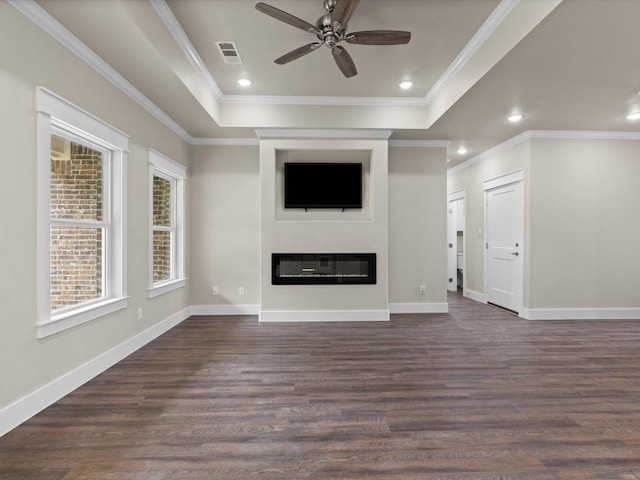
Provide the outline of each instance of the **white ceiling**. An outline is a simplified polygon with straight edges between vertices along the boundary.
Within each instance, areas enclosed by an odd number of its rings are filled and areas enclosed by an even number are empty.
[[[134,89],[160,109],[192,143],[215,143],[215,139],[256,139],[255,128],[332,128],[392,130],[394,141],[451,141],[448,154],[452,166],[527,130],[640,131],[640,122],[628,122],[623,116],[640,107],[640,27],[640,0],[361,0],[349,24],[349,31],[383,29],[412,31],[412,38],[408,45],[388,46],[345,45],[358,69],[358,76],[344,79],[325,47],[286,65],[276,65],[273,60],[287,52],[315,40],[314,36],[256,11],[255,0],[37,0],[37,4],[62,25],[64,31],[75,36],[127,80]],[[265,2],[313,24],[324,12],[322,0],[269,0]],[[235,41],[244,64],[224,64],[214,42]],[[510,125],[506,116],[515,111],[525,114],[523,122]],[[406,78],[415,82],[412,90],[402,91],[397,84]],[[242,89],[236,82],[241,77],[252,79],[252,87]],[[456,154],[459,145],[465,145],[469,153]]]

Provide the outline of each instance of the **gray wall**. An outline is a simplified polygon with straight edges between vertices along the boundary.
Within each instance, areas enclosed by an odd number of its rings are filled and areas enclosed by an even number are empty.
[[[430,310],[442,310],[447,301],[446,284],[447,269],[446,246],[446,149],[428,148],[389,148],[389,277],[389,303],[394,304],[418,304],[425,303],[435,306]],[[420,285],[426,286],[426,292],[423,296],[419,292]]]
[[[193,207],[192,272],[192,304],[215,307],[239,305],[252,305],[258,310],[260,302],[260,208],[270,208],[273,218],[290,214],[274,207],[276,190],[271,191],[273,198],[266,207],[260,204],[259,148],[255,147],[202,146],[192,148],[192,162],[190,186]],[[388,152],[389,164],[382,187],[388,190],[388,231],[383,230],[381,235],[388,235],[388,304],[424,304],[427,309],[435,304],[438,309],[446,305],[446,153],[444,148],[392,148]],[[295,234],[306,241],[314,235],[315,230],[303,227]],[[297,218],[280,218],[281,223],[299,223]],[[243,298],[236,294],[239,286],[245,286],[246,294]],[[211,285],[219,286],[219,296],[212,296]],[[370,205],[366,205],[363,222],[368,222]],[[419,285],[428,287],[425,295],[419,295]],[[317,215],[344,215],[335,213],[308,212]],[[327,249],[336,245],[325,238]],[[275,172],[269,184],[276,184]],[[344,242],[344,236],[339,235],[336,241]],[[348,215],[360,215],[353,212],[344,212]],[[320,224],[328,219],[317,218]]]
[[[148,300],[148,149],[153,148],[185,165],[189,164],[188,145],[99,75],[7,3],[0,1],[0,90],[2,97],[0,119],[3,153],[0,163],[0,220],[3,230],[0,241],[0,302],[2,309],[0,316],[1,343],[0,360],[0,414],[3,408],[116,347],[189,305],[188,287]],[[43,193],[36,190],[36,132],[35,94],[37,86],[43,86],[129,135],[129,154],[126,166],[128,211],[127,215],[128,283],[129,300],[127,309],[58,334],[39,340],[36,336],[36,198]],[[137,307],[144,307],[144,320],[137,320]]]
[[[260,225],[259,221],[260,207],[258,147],[220,147],[192,147],[192,165],[189,186],[193,208],[191,213],[193,220],[191,249],[192,276],[191,305],[258,305],[260,301]],[[218,286],[219,296],[212,296],[211,286]],[[245,297],[238,296],[238,289],[245,286]]]
[[[530,287],[530,308],[640,308],[640,254],[637,247],[640,236],[640,141],[627,140],[553,139],[532,139],[531,144],[530,240],[531,246]]]
[[[529,138],[448,175],[448,193],[465,190],[467,194],[467,287],[472,294],[484,295],[483,250],[483,236],[476,233],[483,225],[484,212],[483,181],[521,169],[525,171],[525,266],[524,305],[527,318],[615,318],[618,314],[626,318],[640,318],[640,256],[635,246],[640,235],[640,217],[637,210],[640,203],[640,190],[637,185],[640,174],[640,141],[635,139],[589,138],[589,133],[562,134],[533,133]]]

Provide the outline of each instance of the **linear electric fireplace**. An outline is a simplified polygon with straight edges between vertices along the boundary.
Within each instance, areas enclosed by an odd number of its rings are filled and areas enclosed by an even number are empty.
[[[376,284],[376,253],[273,253],[272,258],[272,285],[279,285],[361,284]]]

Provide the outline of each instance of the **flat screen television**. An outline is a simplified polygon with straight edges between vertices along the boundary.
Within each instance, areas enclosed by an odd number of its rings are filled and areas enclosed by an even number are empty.
[[[284,164],[284,208],[362,208],[362,163],[298,163],[294,162]]]

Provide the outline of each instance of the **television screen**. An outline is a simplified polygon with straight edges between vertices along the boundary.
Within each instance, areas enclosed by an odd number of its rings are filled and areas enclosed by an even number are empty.
[[[284,163],[284,208],[362,208],[362,163]]]

